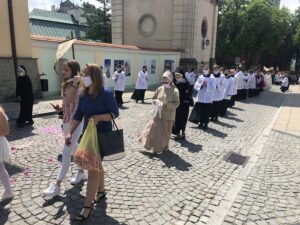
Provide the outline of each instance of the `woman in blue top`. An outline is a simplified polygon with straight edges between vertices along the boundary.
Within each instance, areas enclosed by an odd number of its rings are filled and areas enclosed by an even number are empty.
[[[84,131],[87,126],[89,120],[92,119],[96,123],[98,133],[112,132],[112,124],[111,120],[119,116],[119,113],[117,104],[113,94],[109,89],[103,87],[103,80],[102,75],[103,73],[97,64],[87,64],[83,71],[83,86],[82,96],[80,97],[78,107],[74,115],[71,127],[65,139],[67,145],[71,143],[72,135],[83,119],[84,119]],[[94,201],[98,202],[105,197],[104,182],[104,171],[101,165],[100,172],[94,171],[88,171],[87,191],[84,206],[80,214],[74,219],[82,221],[87,219],[91,211],[91,207]],[[102,155],[100,149],[100,154]]]

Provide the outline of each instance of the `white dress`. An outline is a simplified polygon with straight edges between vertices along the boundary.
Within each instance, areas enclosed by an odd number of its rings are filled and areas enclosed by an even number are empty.
[[[0,136],[0,162],[9,162],[9,161],[11,154],[11,148],[7,140],[4,136]]]

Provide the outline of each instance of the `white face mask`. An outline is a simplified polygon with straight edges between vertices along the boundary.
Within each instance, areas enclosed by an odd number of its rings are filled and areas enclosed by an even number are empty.
[[[26,75],[25,74],[24,72],[18,72],[18,76],[22,77]]]
[[[84,80],[82,80],[85,87],[90,87],[93,82],[92,81],[91,77],[90,76],[87,76],[82,78]]]
[[[162,85],[166,88],[170,88],[172,86],[169,84],[164,84]]]
[[[209,72],[209,70],[204,70],[203,72],[206,76]]]

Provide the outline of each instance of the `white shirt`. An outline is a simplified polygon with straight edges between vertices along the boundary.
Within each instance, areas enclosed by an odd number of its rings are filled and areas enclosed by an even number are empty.
[[[106,74],[103,74],[103,86],[106,87],[107,87],[107,78]]]
[[[112,79],[115,81],[115,86],[114,90],[117,91],[124,91],[125,89],[125,73],[126,72],[122,71],[119,73],[117,70],[113,75]]]
[[[185,76],[187,80],[190,84],[190,85],[194,85],[197,79],[197,74],[194,72],[189,72],[191,73],[187,72],[186,71]]]
[[[286,87],[288,87],[289,83],[288,77],[285,77],[282,82],[281,86]]]
[[[197,97],[197,102],[202,103],[212,103],[213,101],[214,93],[216,89],[216,81],[215,79],[212,75],[206,76],[201,75],[196,82],[194,86],[194,89],[198,92]],[[203,86],[203,82],[205,81],[207,82],[207,86]]]
[[[235,95],[235,91],[234,84],[235,82],[233,77],[227,77],[225,78],[226,82],[226,87],[224,95],[224,99],[230,100],[231,98],[231,96]]]
[[[214,77],[216,81],[216,89],[214,93],[213,101],[222,101],[224,99],[224,95],[226,87],[226,82],[225,78],[226,79],[224,75],[223,74],[219,76],[221,77]]]
[[[256,78],[255,74],[249,74],[248,77],[248,85],[249,89],[256,89]]]
[[[248,80],[248,76],[244,76],[246,75],[241,71],[239,71],[235,76],[237,83],[237,89],[240,90],[245,89],[249,89],[248,86],[247,82]]]
[[[141,71],[140,71],[138,75],[138,78],[136,84],[135,89],[142,90],[147,90],[148,88],[148,76],[147,72]]]

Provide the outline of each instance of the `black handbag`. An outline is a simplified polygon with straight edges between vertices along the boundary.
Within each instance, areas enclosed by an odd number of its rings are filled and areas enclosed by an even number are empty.
[[[123,130],[118,128],[114,120],[112,120],[113,124],[114,130],[110,132],[102,133],[98,133],[98,139],[100,151],[104,161],[112,161],[121,159],[125,157],[124,139]]]
[[[198,124],[200,121],[200,112],[201,114],[200,109],[200,107],[196,104],[191,113],[188,120],[193,123]]]

